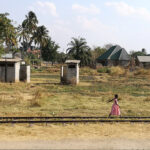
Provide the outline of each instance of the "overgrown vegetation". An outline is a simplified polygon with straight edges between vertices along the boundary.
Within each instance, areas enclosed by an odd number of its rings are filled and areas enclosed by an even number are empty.
[[[123,68],[118,66],[116,67],[102,67],[97,70],[99,73],[107,73],[113,76],[125,75],[127,72],[128,71]]]
[[[32,73],[31,80],[31,84],[19,83],[10,84],[0,83],[0,91],[1,96],[0,101],[0,110],[1,116],[106,116],[109,114],[112,104],[107,102],[109,99],[113,98],[114,94],[118,94],[120,99],[119,104],[121,107],[122,116],[150,116],[150,107],[149,103],[150,91],[150,74],[139,74],[137,75],[133,72],[126,76],[122,71],[117,75],[109,73],[100,73],[93,69],[87,68],[82,68],[80,71],[80,82],[78,86],[64,85],[60,85],[60,76],[59,71],[55,72],[51,70],[59,70],[59,66],[53,66],[50,68],[51,72],[50,74],[46,69]],[[109,70],[114,69],[113,67]]]
[[[110,73],[111,72],[110,68],[106,67],[102,67],[97,70],[99,73]]]

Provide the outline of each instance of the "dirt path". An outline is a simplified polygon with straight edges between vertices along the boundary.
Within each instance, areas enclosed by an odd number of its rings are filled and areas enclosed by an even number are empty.
[[[150,144],[149,140],[136,140],[118,139],[114,139],[100,140],[96,139],[92,140],[80,140],[74,139],[70,140],[68,139],[64,139],[66,140],[54,141],[25,141],[19,142],[15,141],[11,142],[7,141],[1,141],[0,144],[0,149],[38,149],[66,149],[64,150],[71,149],[87,149],[92,150],[90,149],[106,150],[117,149],[121,150],[132,149],[132,150],[137,149],[148,149],[150,148]]]
[[[47,126],[43,125],[35,125],[31,126],[27,125],[0,125],[0,150],[3,149],[59,149],[88,149],[99,149],[108,150],[115,149],[120,150],[133,149],[131,150],[138,149],[150,149],[150,124],[122,124],[119,123],[115,124],[89,124],[83,125],[85,124],[71,125],[51,125]]]

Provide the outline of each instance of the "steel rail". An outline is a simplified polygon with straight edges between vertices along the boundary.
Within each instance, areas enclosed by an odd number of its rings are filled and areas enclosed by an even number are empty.
[[[45,120],[50,119],[48,120],[52,119],[50,120],[55,119],[150,119],[150,117],[97,117],[99,116],[93,117],[91,117],[87,116],[89,117],[74,116],[61,117],[57,117],[55,116],[53,117],[0,117],[0,120],[24,120],[22,119],[26,120],[41,119],[47,119]]]
[[[48,121],[42,120],[10,120],[0,121],[0,124],[9,124],[7,123],[16,124],[27,124],[25,123],[32,124],[44,124],[42,123],[51,124],[59,124],[57,123],[61,124],[76,123],[128,123],[126,122],[131,123],[150,123],[150,120],[107,120],[102,119],[98,120],[46,120]]]

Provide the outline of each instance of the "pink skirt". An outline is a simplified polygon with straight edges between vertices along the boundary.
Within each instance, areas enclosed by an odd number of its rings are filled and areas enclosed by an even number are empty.
[[[111,113],[109,114],[113,115],[120,116],[120,109],[118,105],[114,104],[113,105],[111,111]]]

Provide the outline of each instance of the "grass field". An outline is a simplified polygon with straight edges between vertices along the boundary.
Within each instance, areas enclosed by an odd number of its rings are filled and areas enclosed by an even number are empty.
[[[118,93],[119,97],[119,103],[121,110],[122,116],[150,116],[150,74],[148,70],[142,70],[142,69],[132,73],[127,72],[119,73],[111,72],[113,73],[100,73],[95,70],[87,68],[82,68],[80,72],[80,83],[78,86],[64,85],[60,85],[60,77],[59,68],[55,68],[54,71],[46,71],[44,70],[34,71],[31,76],[31,84],[21,83],[16,83],[12,84],[8,83],[0,83],[0,116],[108,116],[111,108],[112,104],[107,102],[108,100],[113,98],[114,94]]]

